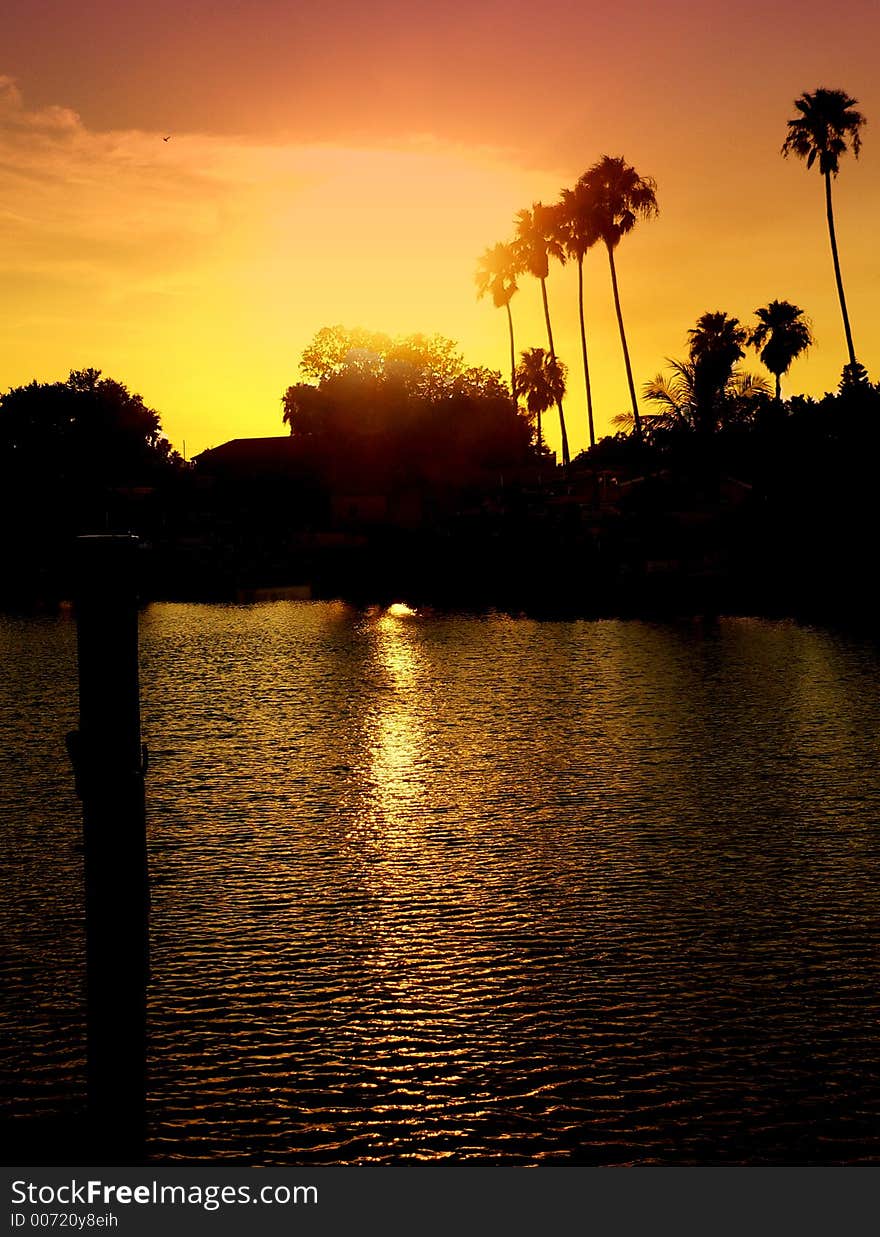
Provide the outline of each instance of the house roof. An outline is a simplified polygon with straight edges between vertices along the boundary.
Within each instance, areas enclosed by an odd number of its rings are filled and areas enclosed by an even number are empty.
[[[265,474],[287,470],[300,456],[300,446],[288,435],[255,438],[237,438],[204,451],[193,457],[199,471],[206,473]]]

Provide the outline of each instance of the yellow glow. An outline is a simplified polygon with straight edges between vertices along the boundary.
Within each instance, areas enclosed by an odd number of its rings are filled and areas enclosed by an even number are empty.
[[[409,606],[405,603],[396,602],[389,606],[386,613],[391,617],[398,618],[413,616],[417,614],[417,611]]]
[[[559,166],[527,167],[500,149],[400,139],[384,147],[273,144],[179,133],[166,144],[158,132],[93,132],[66,108],[31,109],[9,79],[0,79],[0,248],[4,256],[4,313],[0,331],[0,388],[66,377],[68,369],[94,365],[138,391],[157,410],[174,445],[189,455],[237,436],[282,434],[280,395],[298,375],[299,354],[322,325],[340,323],[399,334],[436,332],[458,340],[467,362],[509,371],[506,315],[474,294],[475,261],[487,246],[510,237],[516,210],[536,199],[551,201],[602,151],[599,137],[584,138],[582,155]],[[616,263],[637,389],[685,348],[687,330],[704,310],[722,309],[748,321],[757,305],[779,296],[802,304],[812,321],[818,344],[784,381],[787,392],[834,389],[845,357],[824,221],[821,179],[763,146],[750,163],[750,178],[761,186],[761,212],[744,215],[723,158],[714,149],[670,154],[669,135],[626,153],[643,173],[657,176],[661,216],[622,241]],[[874,234],[879,164],[867,147],[861,161],[848,161],[834,187],[841,255],[857,350],[873,375],[880,356],[880,322],[873,293],[880,275],[880,256],[864,240]],[[595,249],[585,264],[586,310],[598,432],[605,433],[629,402],[605,255]],[[558,354],[569,364],[568,433],[574,452],[587,443],[574,269],[552,268],[548,290]],[[547,344],[539,285],[525,276],[512,303],[517,349]],[[559,449],[558,423],[549,413],[543,421],[550,446]]]
[[[371,780],[375,788],[378,823],[386,840],[399,834],[405,837],[412,823],[414,803],[425,790],[420,773],[422,732],[419,690],[419,652],[411,630],[396,620],[414,612],[400,602],[387,610],[373,626],[376,660],[388,688],[379,695],[378,709],[372,720]]]

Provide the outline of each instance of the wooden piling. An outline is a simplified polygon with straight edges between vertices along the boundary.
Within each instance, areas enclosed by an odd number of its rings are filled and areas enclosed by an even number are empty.
[[[149,976],[148,893],[144,783],[146,752],[141,743],[138,664],[137,539],[126,534],[78,538],[76,604],[79,689],[79,730],[67,738],[83,809],[85,864],[87,957],[87,1084],[91,1155],[107,1163],[139,1163],[144,1157],[146,1068],[146,988]]]

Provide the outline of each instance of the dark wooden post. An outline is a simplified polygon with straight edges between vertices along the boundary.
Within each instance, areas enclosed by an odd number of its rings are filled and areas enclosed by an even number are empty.
[[[88,1051],[87,1076],[91,1154],[106,1162],[136,1163],[143,1159],[145,1128],[146,991],[149,971],[148,892],[144,788],[146,757],[140,734],[136,565],[139,541],[131,535],[110,535],[78,538],[76,605],[78,634],[79,730],[67,739],[83,806],[86,902]]]

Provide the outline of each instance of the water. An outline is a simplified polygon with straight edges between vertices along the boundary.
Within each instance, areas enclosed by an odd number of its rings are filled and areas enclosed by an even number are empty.
[[[725,619],[716,624],[540,623],[522,619],[356,611],[340,604],[279,603],[249,607],[152,605],[141,618],[143,726],[151,751],[148,791],[154,980],[150,995],[150,1156],[163,1162],[612,1164],[880,1162],[880,881],[878,875],[880,660],[875,646],[784,623]],[[62,736],[76,724],[75,633],[70,619],[2,619],[0,822],[7,891],[0,913],[5,948],[3,1020],[7,1108],[25,1116],[75,1112],[83,1102],[82,911],[79,817]]]

